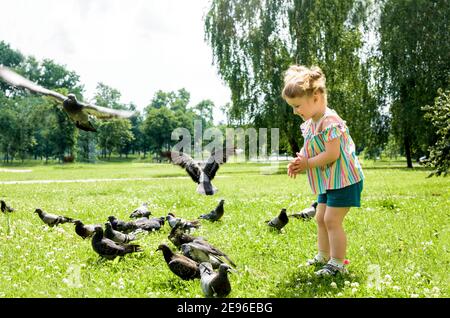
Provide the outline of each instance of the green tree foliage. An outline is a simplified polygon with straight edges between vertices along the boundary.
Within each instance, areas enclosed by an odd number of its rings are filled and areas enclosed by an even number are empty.
[[[422,106],[432,103],[438,88],[449,88],[450,70],[450,29],[448,17],[450,16],[450,6],[448,0],[419,0],[409,1],[386,0],[382,6],[379,29],[382,73],[381,73],[387,99],[392,100],[390,112],[392,117],[392,123],[393,133],[399,144],[403,145],[408,167],[412,168],[412,157],[418,158],[427,151],[428,146],[432,144],[435,138],[435,129],[423,120],[424,113]]]
[[[171,143],[171,134],[173,130],[177,127],[177,121],[174,112],[166,107],[164,106],[160,108],[153,108],[147,111],[147,116],[143,123],[143,133],[145,134],[146,146],[146,150],[156,153],[158,153],[164,150],[169,150]]]
[[[212,48],[215,61],[222,77],[230,87],[232,94],[232,103],[229,115],[239,124],[250,123],[258,127],[279,127],[281,134],[281,145],[288,144],[292,153],[299,150],[300,130],[299,132],[300,118],[292,115],[292,110],[281,98],[284,71],[292,64],[319,65],[326,73],[330,107],[335,109],[346,119],[357,144],[366,147],[365,138],[379,121],[373,120],[379,113],[367,80],[367,68],[360,60],[359,53],[363,45],[359,28],[366,12],[360,1],[347,0],[343,1],[307,1],[293,0],[289,1],[229,0],[213,0],[205,21],[206,38]]]
[[[442,89],[438,89],[438,94],[433,105],[424,106],[423,109],[426,113],[424,118],[432,123],[432,126],[436,133],[437,138],[437,142],[429,148],[430,152],[428,164],[436,169],[429,176],[438,176],[442,175],[446,176],[450,167],[450,90],[443,91]]]

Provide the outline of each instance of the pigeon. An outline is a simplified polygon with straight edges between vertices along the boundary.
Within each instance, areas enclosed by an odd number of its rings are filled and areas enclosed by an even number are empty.
[[[202,291],[206,297],[225,297],[229,295],[231,291],[231,285],[228,277],[228,273],[232,269],[226,264],[220,264],[218,272],[214,272],[212,267],[210,263],[204,262],[199,265],[199,267],[201,278],[201,287]]]
[[[148,205],[147,203],[143,203],[140,207],[136,208],[130,215],[130,218],[134,218],[147,217],[151,215],[151,213],[148,209]]]
[[[286,213],[286,209],[283,208],[278,216],[274,218],[271,220],[266,221],[267,225],[279,231],[288,223],[289,219]]]
[[[185,169],[194,182],[198,183],[197,191],[198,193],[208,195],[214,195],[218,190],[211,182],[214,178],[221,164],[225,163],[230,155],[234,152],[234,149],[228,148],[213,151],[208,159],[204,163],[200,164],[196,163],[192,157],[184,153],[172,151],[164,154],[166,156],[175,164],[180,166]]]
[[[178,248],[180,248],[182,244],[192,242],[197,239],[199,239],[199,238],[186,233],[182,226],[182,222],[178,223],[172,228],[170,233],[169,234],[168,239]]]
[[[123,256],[129,253],[142,252],[142,250],[139,245],[135,244],[121,244],[117,243],[112,240],[105,237],[103,230],[101,226],[95,226],[95,233],[92,239],[92,246],[95,252],[100,255],[100,256],[109,260],[113,260],[118,256]]]
[[[122,221],[118,219],[114,216],[110,216],[109,215],[108,220],[111,224],[113,229],[121,232],[127,234],[137,229],[138,229],[138,227],[135,222],[136,221],[126,222]]]
[[[164,224],[165,217],[161,217],[159,218],[154,218],[150,219],[146,218],[142,218],[135,221],[137,228],[147,231],[157,231],[161,229],[161,228]]]
[[[16,210],[12,208],[5,203],[5,201],[1,200],[0,201],[1,207],[0,205],[1,210],[3,213],[10,212],[10,213],[15,211]]]
[[[188,221],[177,217],[172,213],[168,213],[166,219],[170,227],[173,228],[177,223],[181,223],[180,226],[183,230],[189,230],[195,228],[199,228],[201,225],[199,221],[197,220]]]
[[[38,213],[38,214],[40,218],[43,222],[51,227],[56,226],[59,224],[68,223],[73,223],[74,221],[73,219],[68,217],[55,215],[53,214],[47,213],[42,210],[38,208],[39,209],[36,209],[34,213]]]
[[[91,121],[89,117],[94,116],[100,119],[123,118],[129,118],[133,116],[133,112],[113,109],[85,103],[78,101],[74,94],[69,94],[66,96],[59,93],[45,88],[25,78],[8,68],[0,66],[0,76],[4,81],[13,86],[27,89],[33,92],[52,97],[62,103],[62,108],[68,115],[70,119],[74,122],[76,127],[82,130],[86,131],[97,132]]]
[[[165,244],[159,244],[157,251],[161,250],[163,254],[165,260],[168,265],[170,270],[175,274],[184,280],[188,280],[198,278],[200,278],[200,274],[199,270],[198,263],[189,258],[185,256],[180,254],[176,254]]]
[[[227,255],[211,245],[201,240],[194,240],[193,242],[185,243],[181,245],[181,250],[184,255],[190,258],[199,263],[208,262],[212,264],[213,268],[218,268],[221,264],[225,262],[223,259],[224,257],[233,267],[237,266],[231,261]]]
[[[291,214],[288,215],[288,217],[300,219],[300,218],[303,219],[307,220],[308,219],[314,218],[315,214],[316,214],[316,210],[318,203],[319,202],[314,202],[310,207],[306,208],[299,212]]]
[[[218,221],[223,215],[224,214],[224,210],[223,205],[224,205],[224,201],[222,198],[219,203],[217,207],[209,213],[200,215],[199,219],[205,219],[214,222],[214,221]]]
[[[133,241],[137,239],[137,234],[142,233],[142,230],[139,229],[134,231],[129,234],[125,234],[121,232],[114,230],[110,222],[106,222],[105,224],[104,237],[105,237],[117,243],[127,243],[131,241]]]
[[[95,232],[95,227],[98,225],[86,225],[80,220],[76,220],[73,222],[75,225],[75,231],[78,235],[84,239],[89,237],[93,236]]]

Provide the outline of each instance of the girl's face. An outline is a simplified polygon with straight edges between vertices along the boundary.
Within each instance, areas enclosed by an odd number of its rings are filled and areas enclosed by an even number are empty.
[[[298,115],[305,121],[311,118],[315,121],[320,119],[324,112],[325,108],[323,97],[321,99],[321,94],[316,93],[310,96],[306,96],[290,98],[286,97],[286,101],[293,109],[294,114]]]

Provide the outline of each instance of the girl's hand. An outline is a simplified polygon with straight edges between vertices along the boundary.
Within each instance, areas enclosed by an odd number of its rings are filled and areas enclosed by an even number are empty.
[[[288,166],[288,174],[289,176],[294,178],[295,180],[296,175],[301,172],[306,170],[308,168],[307,159],[308,158],[301,156],[299,156],[291,162]]]

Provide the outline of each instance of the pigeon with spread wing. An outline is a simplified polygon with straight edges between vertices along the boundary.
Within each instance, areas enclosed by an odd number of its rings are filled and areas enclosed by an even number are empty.
[[[76,127],[82,130],[95,132],[97,131],[90,120],[92,116],[96,117],[99,119],[124,118],[132,117],[134,113],[129,111],[119,110],[98,106],[78,101],[74,94],[69,94],[66,96],[57,92],[45,88],[27,79],[8,68],[0,66],[0,78],[9,84],[16,87],[27,89],[33,92],[52,97],[62,103],[62,108],[68,115],[70,119],[74,122]]]

